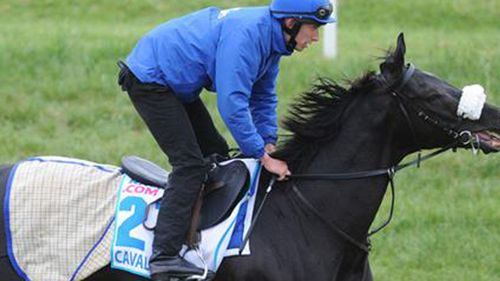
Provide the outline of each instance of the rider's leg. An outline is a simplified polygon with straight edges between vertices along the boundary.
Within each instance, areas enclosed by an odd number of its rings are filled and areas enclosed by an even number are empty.
[[[150,261],[150,271],[154,280],[161,280],[170,276],[200,274],[204,271],[198,268],[179,257],[178,254],[185,240],[190,221],[192,207],[201,187],[202,183],[209,168],[209,164],[203,157],[189,118],[183,105],[168,88],[155,84],[140,83],[133,75],[129,75],[133,81],[129,83],[127,89],[134,106],[139,113],[163,151],[166,153],[172,166],[172,171],[169,176],[169,183],[162,200],[153,243],[153,255]]]
[[[202,100],[198,97],[193,103],[183,104],[189,117],[202,152],[203,156],[206,157],[216,153],[224,157],[228,156],[229,147],[226,141],[218,131],[213,121]]]

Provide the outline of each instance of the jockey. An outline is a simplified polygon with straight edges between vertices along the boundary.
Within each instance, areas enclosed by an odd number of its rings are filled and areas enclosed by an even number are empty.
[[[307,48],[309,44],[319,41],[319,26],[336,21],[332,16],[332,6],[328,0],[273,0],[270,6],[237,8],[226,10],[210,7],[161,24],[142,37],[127,58],[126,63],[120,63],[119,83],[123,90],[127,91],[132,102],[171,164],[172,169],[159,212],[150,264],[150,271],[152,280],[166,280],[203,274],[203,270],[184,260],[179,254],[189,226],[192,207],[211,166],[206,156],[216,153],[225,157],[228,153],[228,145],[216,129],[208,112],[199,96],[203,89],[217,93],[217,104],[219,113],[244,155],[260,160],[266,170],[279,176],[279,180],[285,179],[290,173],[286,162],[272,157],[277,139],[277,124],[276,109],[277,105],[276,84],[281,57]]]

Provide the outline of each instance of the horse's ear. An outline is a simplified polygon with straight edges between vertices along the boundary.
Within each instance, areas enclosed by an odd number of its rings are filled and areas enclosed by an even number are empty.
[[[405,56],[406,48],[404,38],[404,33],[399,33],[397,40],[397,45],[396,50],[388,55],[387,56],[384,62],[380,64],[380,71],[386,78],[391,79],[395,79],[400,76],[404,67],[405,63]]]
[[[404,35],[402,32],[398,35],[397,42],[397,48],[395,53],[399,58],[402,62],[403,66],[404,64],[404,58],[406,51],[406,47],[404,39]]]

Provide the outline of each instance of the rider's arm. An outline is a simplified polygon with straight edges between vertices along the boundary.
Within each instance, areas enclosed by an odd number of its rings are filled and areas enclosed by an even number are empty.
[[[216,58],[216,72],[217,102],[220,114],[225,123],[244,154],[260,160],[265,169],[275,174],[279,175],[279,180],[285,179],[286,175],[290,174],[286,162],[270,157],[265,151],[265,142],[253,122],[250,110],[250,97],[252,93],[252,88],[257,79],[262,55],[261,53],[262,48],[259,44],[259,38],[255,38],[255,33],[235,28],[230,32],[221,38],[218,46]]]
[[[275,144],[277,140],[277,117],[276,112],[278,99],[276,93],[276,80],[278,75],[279,69],[278,65],[279,61],[279,57],[276,57],[275,60],[268,71],[255,83],[252,90],[252,94],[250,98],[250,108],[253,120],[258,132],[264,140],[265,144]]]
[[[239,30],[235,27],[232,31],[227,33],[222,36],[217,47],[216,64],[216,74],[217,102],[219,111],[223,120],[244,154],[257,159],[263,157],[265,143],[252,120],[250,109],[250,97],[254,83],[258,74],[261,57],[259,42],[259,38],[254,34],[247,30]]]

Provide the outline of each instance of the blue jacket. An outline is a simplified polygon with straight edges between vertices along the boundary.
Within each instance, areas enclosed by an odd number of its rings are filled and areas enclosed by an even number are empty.
[[[237,8],[226,10],[210,7],[164,23],[158,26],[141,38],[127,59],[128,66],[141,82],[148,83],[153,82],[168,86],[181,101],[188,103],[196,99],[203,88],[217,92],[217,105],[222,118],[244,154],[256,158],[261,157],[264,153],[264,146],[268,143],[275,143],[277,139],[277,125],[276,110],[277,104],[276,81],[279,70],[279,61],[282,55],[290,55],[286,48],[283,33],[279,21],[273,18],[268,7]]]

